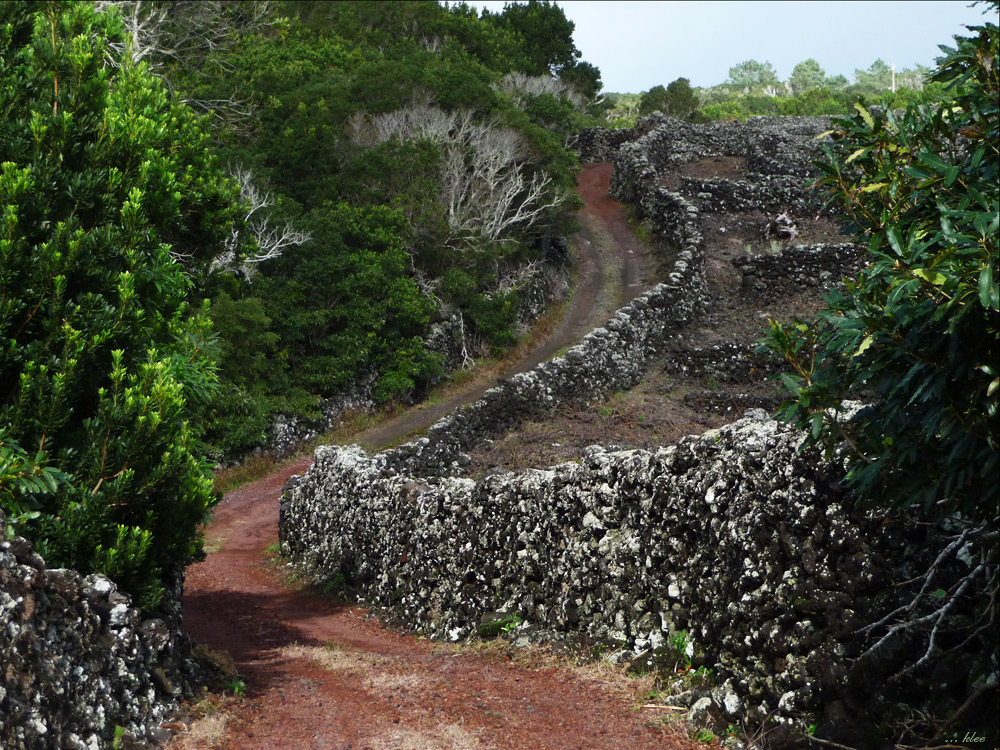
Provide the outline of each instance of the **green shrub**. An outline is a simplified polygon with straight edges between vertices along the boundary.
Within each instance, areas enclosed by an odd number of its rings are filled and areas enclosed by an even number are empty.
[[[777,415],[809,430],[812,442],[823,442],[829,450],[846,440],[852,458],[847,481],[865,500],[920,510],[931,518],[959,513],[971,521],[989,521],[997,515],[998,468],[995,424],[1000,383],[998,367],[998,162],[1000,92],[997,25],[987,23],[946,51],[932,79],[945,85],[953,100],[943,107],[913,106],[902,113],[869,111],[859,106],[853,118],[835,121],[834,146],[819,163],[821,180],[869,249],[869,265],[842,291],[830,291],[827,308],[814,323],[785,326],[772,322],[767,344],[791,363],[796,373],[781,376],[792,397]],[[870,404],[854,420],[844,423],[841,402],[852,397]]]
[[[47,453],[50,467],[66,474],[66,482],[46,493],[30,495],[17,486],[0,496],[5,513],[27,502],[40,514],[30,527],[32,539],[49,564],[106,573],[148,605],[157,603],[167,571],[198,558],[201,549],[198,529],[214,501],[210,475],[201,451],[202,414],[215,392],[216,376],[210,357],[210,324],[203,309],[189,307],[190,274],[204,268],[219,249],[237,215],[236,188],[216,171],[201,125],[190,111],[173,102],[161,82],[116,55],[124,33],[115,12],[97,14],[89,3],[0,4],[0,423],[25,451]]]

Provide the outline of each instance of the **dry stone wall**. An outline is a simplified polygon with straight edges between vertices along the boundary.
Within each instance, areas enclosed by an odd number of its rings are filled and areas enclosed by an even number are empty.
[[[715,687],[687,696],[696,718],[725,728],[730,723],[774,723],[772,741],[792,736],[788,729],[806,716],[818,724],[866,714],[891,699],[881,692],[887,671],[877,681],[853,664],[864,643],[857,631],[900,602],[885,593],[927,565],[936,543],[924,526],[887,523],[886,517],[852,513],[838,484],[841,470],[812,452],[798,451],[803,435],[788,431],[759,412],[729,426],[650,453],[642,451],[608,452],[594,446],[581,462],[518,473],[495,474],[477,482],[462,478],[418,479],[394,473],[381,455],[369,456],[358,448],[320,447],[314,467],[284,494],[281,505],[281,551],[321,579],[351,581],[366,602],[393,608],[409,625],[454,641],[476,633],[479,626],[505,615],[519,615],[532,627],[626,646],[652,664],[670,654],[670,637],[685,632],[697,663],[716,669]],[[965,687],[941,678],[938,699]]]
[[[663,189],[656,192],[642,209],[659,241],[675,250],[675,260],[665,283],[658,284],[615,313],[603,327],[594,330],[562,357],[557,357],[527,373],[518,374],[486,392],[480,400],[461,409],[432,426],[425,436],[386,453],[386,462],[397,471],[419,476],[460,475],[469,458],[463,452],[482,441],[505,431],[525,419],[535,417],[564,403],[592,401],[637,384],[649,359],[658,352],[669,337],[695,319],[706,303],[703,240],[697,209],[678,194]],[[643,127],[670,126],[673,121],[655,117],[645,120]]]
[[[0,542],[0,663],[4,673],[0,686],[0,746],[6,750],[102,750],[113,746],[116,728],[142,740],[157,737],[157,725],[181,697],[191,697],[187,679],[191,669],[188,640],[179,633],[179,610],[175,605],[161,617],[145,617],[111,581],[99,575],[82,576],[73,570],[48,568],[26,539],[16,538]],[[174,599],[179,600],[180,582]],[[0,513],[0,529],[5,525]]]
[[[633,204],[663,241],[677,252],[668,281],[643,294],[563,356],[504,382],[478,402],[437,423],[424,438],[370,457],[360,448],[321,447],[312,470],[290,482],[281,503],[281,551],[319,579],[348,582],[371,604],[390,608],[411,625],[440,637],[461,639],[503,616],[519,615],[530,629],[618,643],[638,661],[651,664],[669,655],[671,639],[685,633],[696,662],[718,670],[715,684],[677,699],[691,706],[690,718],[723,730],[730,724],[770,724],[772,744],[795,743],[794,727],[817,722],[828,737],[850,745],[902,703],[959,707],[984,671],[967,663],[904,681],[888,680],[917,647],[912,641],[873,658],[857,659],[874,637],[861,628],[903,602],[944,543],[928,527],[852,511],[840,487],[841,466],[799,449],[803,436],[766,420],[765,412],[655,452],[609,452],[594,446],[582,461],[523,473],[497,473],[477,482],[461,476],[467,447],[568,400],[592,400],[637,382],[653,351],[670,351],[670,335],[695,318],[705,298],[703,244],[697,209],[663,185],[663,170],[699,157],[743,155],[760,170],[756,185],[792,183],[811,147],[808,142],[829,123],[820,118],[772,118],[699,126],[653,117],[627,136],[582,133],[580,150],[614,159],[613,194]],[[748,258],[743,273],[752,280],[782,275],[802,284],[822,283],[858,262],[854,246],[793,247],[778,257]],[[718,378],[738,378],[759,364],[745,347],[716,348],[675,363],[681,367],[716,369]],[[969,570],[957,561],[935,584],[946,588]],[[995,640],[987,657],[996,668]]]
[[[855,276],[864,264],[864,246],[852,243],[836,243],[832,244],[794,245],[772,254],[767,253],[735,259],[734,263],[743,275],[743,284],[765,292],[776,279],[787,279],[801,287],[827,288],[843,278]]]

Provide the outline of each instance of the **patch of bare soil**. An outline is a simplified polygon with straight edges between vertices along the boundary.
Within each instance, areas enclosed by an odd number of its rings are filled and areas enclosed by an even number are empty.
[[[699,179],[724,178],[736,180],[745,176],[746,170],[746,158],[741,156],[719,156],[694,161],[679,165],[664,176],[660,183],[674,191],[682,177],[688,177]]]
[[[825,216],[795,219],[798,235],[794,240],[772,241],[765,236],[765,227],[773,217],[756,212],[701,215],[710,303],[707,312],[664,346],[660,356],[648,365],[643,381],[632,389],[586,407],[565,407],[545,419],[522,424],[519,428],[473,451],[470,475],[478,477],[499,471],[550,465],[580,458],[587,446],[599,444],[607,448],[653,450],[741,418],[749,407],[773,411],[781,402],[780,392],[773,378],[777,365],[753,356],[756,341],[761,338],[770,320],[784,321],[814,316],[823,306],[821,290],[796,287],[792,282],[776,281],[763,293],[743,285],[743,275],[733,261],[750,254],[774,253],[792,245],[845,242],[839,223]],[[663,178],[663,183],[675,187],[682,176],[743,178],[746,160],[741,157],[716,157],[684,164]],[[719,361],[738,356],[746,363],[734,373],[725,367],[714,367],[704,350],[719,347]],[[742,348],[734,356],[733,344]]]

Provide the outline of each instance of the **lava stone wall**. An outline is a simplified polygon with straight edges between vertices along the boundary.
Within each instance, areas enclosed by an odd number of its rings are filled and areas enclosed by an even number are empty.
[[[593,401],[637,384],[646,365],[671,334],[694,320],[707,302],[702,235],[697,208],[675,193],[660,189],[646,203],[642,210],[658,240],[675,250],[676,258],[666,280],[638,297],[617,312],[603,327],[597,328],[564,355],[503,382],[486,392],[481,400],[460,409],[432,426],[425,436],[385,453],[385,460],[399,472],[420,476],[457,475],[469,461],[464,452],[483,440],[504,432],[527,418],[536,417],[564,403]],[[649,122],[658,124],[662,118],[653,118]]]
[[[864,246],[852,243],[794,245],[772,254],[767,253],[735,259],[734,264],[743,272],[743,284],[763,292],[770,288],[769,282],[781,279],[786,279],[801,287],[827,288],[845,277],[853,278],[864,264]]]
[[[144,618],[112,581],[98,575],[82,576],[73,570],[48,568],[27,540],[16,538],[0,542],[0,661],[4,677],[0,685],[0,746],[6,750],[98,750],[112,747],[117,726],[137,738],[144,738],[189,689],[186,680],[188,641],[179,634],[177,610],[163,618]],[[0,529],[5,525],[0,513]]]
[[[461,478],[419,479],[396,473],[382,455],[368,456],[360,448],[320,447],[313,468],[285,493],[281,503],[281,551],[320,579],[350,580],[369,604],[391,607],[411,626],[450,640],[465,638],[496,613],[517,614],[533,625],[624,645],[654,660],[668,650],[669,636],[685,630],[697,662],[716,669],[716,684],[699,702],[717,724],[772,721],[786,729],[806,715],[822,723],[830,706],[843,713],[866,712],[873,690],[888,680],[852,676],[852,660],[862,649],[858,629],[898,602],[885,599],[893,581],[910,578],[934,548],[922,526],[887,526],[884,517],[852,514],[838,485],[841,470],[813,452],[800,452],[801,434],[786,430],[760,412],[731,425],[651,453],[638,450],[610,453],[594,446],[583,461],[519,473],[498,473],[477,482]]]

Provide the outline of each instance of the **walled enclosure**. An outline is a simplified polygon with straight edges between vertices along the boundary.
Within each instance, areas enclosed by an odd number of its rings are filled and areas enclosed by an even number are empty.
[[[697,662],[718,669],[716,687],[687,695],[691,718],[724,729],[728,723],[771,723],[770,742],[781,746],[811,721],[841,741],[856,741],[867,716],[878,720],[901,700],[926,705],[929,682],[919,678],[891,686],[887,678],[900,669],[909,652],[898,646],[857,660],[873,635],[861,636],[858,629],[915,592],[900,583],[919,576],[944,544],[927,529],[850,511],[837,485],[843,469],[797,449],[802,438],[757,415],[653,453],[591,451],[585,460],[540,470],[492,475],[478,482],[459,477],[468,447],[565,400],[589,401],[637,382],[650,355],[670,334],[692,320],[705,300],[698,209],[661,185],[662,168],[709,156],[746,156],[749,180],[703,180],[698,195],[706,211],[753,205],[816,213],[800,197],[811,140],[829,124],[827,118],[756,118],[748,124],[691,125],[653,116],[629,136],[584,132],[578,144],[583,157],[614,158],[613,196],[631,203],[677,257],[668,281],[645,293],[562,357],[512,379],[434,426],[426,437],[371,457],[359,448],[321,447],[312,470],[290,482],[281,504],[281,550],[319,579],[350,581],[370,604],[392,607],[411,625],[448,639],[461,639],[504,614],[525,617],[524,629],[540,628],[623,644],[650,663],[663,655],[670,636],[685,630]],[[966,653],[933,674],[935,709],[959,705],[996,667],[995,640],[985,658]],[[853,247],[817,247],[786,250],[792,277],[808,285],[858,261]],[[747,272],[762,279],[777,271],[781,259],[751,263]],[[953,555],[950,581],[969,569]]]
[[[98,750],[112,747],[117,727],[136,738],[157,737],[157,725],[181,697],[191,697],[188,679],[194,666],[189,661],[189,642],[180,632],[179,604],[172,604],[161,617],[144,617],[109,579],[98,575],[82,576],[73,570],[48,568],[27,540],[19,537],[0,542],[0,662],[3,666],[3,680],[0,689],[0,746],[7,750]],[[182,581],[167,595],[171,602],[179,602]],[[0,529],[6,523],[0,513]]]

